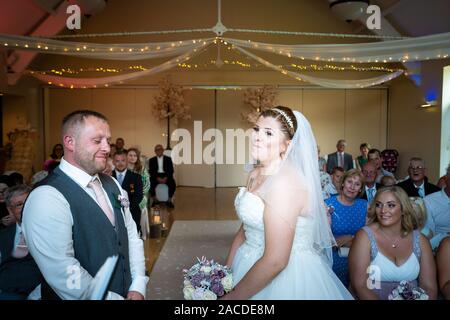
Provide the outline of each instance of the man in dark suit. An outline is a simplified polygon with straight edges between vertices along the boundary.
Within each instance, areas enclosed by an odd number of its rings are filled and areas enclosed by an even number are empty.
[[[158,184],[165,184],[168,186],[169,200],[167,203],[167,207],[173,208],[174,206],[172,200],[174,194],[176,189],[176,185],[175,181],[173,177],[174,171],[173,163],[171,158],[167,156],[163,155],[164,149],[162,145],[156,145],[154,150],[156,155],[149,160],[149,169],[151,186],[150,189],[150,193],[152,200],[152,205],[157,204],[155,189]]]
[[[127,170],[128,164],[127,159],[127,155],[122,151],[118,151],[114,156],[114,163],[115,169],[112,174],[113,177],[116,178],[123,190],[127,191],[130,204],[130,209],[133,219],[136,224],[138,232],[139,233],[141,229],[140,225],[141,215],[141,210],[139,205],[143,198],[143,189],[142,178],[140,174]]]
[[[344,168],[345,171],[347,171],[354,168],[353,163],[352,155],[347,153],[345,153],[346,141],[342,139],[337,142],[336,149],[337,147],[337,152],[328,155],[327,164],[327,170],[330,175],[334,168],[338,166]]]
[[[32,257],[29,253],[22,233],[21,222],[21,214],[24,203],[31,189],[25,185],[18,185],[8,189],[5,196],[6,204],[9,212],[17,222],[0,231],[0,300],[25,300],[34,289],[41,283],[42,277],[38,267]]]
[[[363,189],[363,191],[360,197],[362,199],[363,199],[367,200],[370,205],[371,203],[375,197],[377,190],[382,187],[381,185],[375,182],[377,175],[377,169],[374,163],[372,162],[367,162],[362,168],[362,174],[364,175],[365,179],[365,185]]]
[[[428,182],[428,179],[425,174],[426,170],[425,164],[423,159],[416,157],[410,158],[408,170],[409,178],[397,184],[400,187],[405,190],[409,197],[419,197],[423,198],[427,195],[436,192],[440,191],[441,189],[435,185]]]

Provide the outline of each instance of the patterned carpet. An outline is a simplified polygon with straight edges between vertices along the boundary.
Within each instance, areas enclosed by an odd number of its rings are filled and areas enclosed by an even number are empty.
[[[189,220],[185,221],[181,220],[176,220],[173,225],[172,228],[158,259],[152,271],[147,289],[147,299],[154,300],[170,300],[183,299],[182,289],[183,285],[183,278],[182,269],[191,267],[197,261],[196,257],[204,256],[223,264],[226,258],[234,236],[240,225],[240,220]]]

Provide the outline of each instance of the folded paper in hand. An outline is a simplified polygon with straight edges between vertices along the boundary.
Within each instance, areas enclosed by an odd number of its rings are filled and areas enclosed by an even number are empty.
[[[118,260],[118,256],[117,255],[108,257],[91,282],[88,288],[88,292],[87,297],[88,300],[103,300],[110,281],[112,275],[115,269],[116,264]]]

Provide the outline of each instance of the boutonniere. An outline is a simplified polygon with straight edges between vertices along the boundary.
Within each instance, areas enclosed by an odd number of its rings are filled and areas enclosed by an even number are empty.
[[[128,199],[127,198],[127,197],[120,195],[118,195],[117,199],[120,204],[121,207],[125,208],[129,208],[130,204]]]
[[[134,193],[135,189],[134,191],[134,185],[132,182],[130,185],[130,192],[133,193]]]

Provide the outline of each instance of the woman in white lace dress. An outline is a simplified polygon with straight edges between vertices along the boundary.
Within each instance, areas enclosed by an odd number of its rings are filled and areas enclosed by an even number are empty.
[[[242,221],[242,225],[233,241],[226,264],[232,267],[234,282],[234,290],[222,298],[229,299],[351,299],[352,297],[333,272],[331,268],[331,247],[335,243],[331,232],[322,198],[317,157],[317,145],[309,124],[302,114],[285,107],[279,106],[261,114],[254,128],[251,140],[252,146],[252,156],[258,164],[249,175],[247,187],[240,190],[235,201],[237,213]]]

